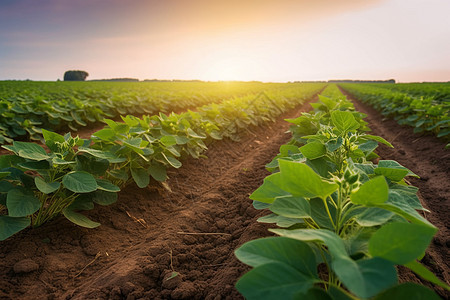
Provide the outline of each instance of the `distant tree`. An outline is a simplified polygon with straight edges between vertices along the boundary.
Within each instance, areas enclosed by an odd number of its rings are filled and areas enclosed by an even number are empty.
[[[69,70],[71,71],[66,71],[64,74],[64,81],[85,81],[86,77],[90,76],[89,75],[87,72],[79,70]]]

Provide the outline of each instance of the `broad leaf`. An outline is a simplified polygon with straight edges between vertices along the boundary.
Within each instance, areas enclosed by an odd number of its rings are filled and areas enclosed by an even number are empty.
[[[97,227],[102,224],[93,221],[91,220],[87,217],[79,213],[72,210],[68,207],[62,210],[63,214],[68,220],[69,220],[75,224],[86,228],[93,228]]]
[[[271,229],[270,231],[283,236],[304,241],[313,241],[325,244],[332,258],[331,266],[333,270],[339,278],[349,290],[359,297],[367,298],[375,295],[381,291],[393,285],[397,282],[397,275],[393,264],[390,262],[381,258],[375,258],[364,260],[355,261],[351,259],[346,250],[344,241],[335,233],[328,230],[320,229],[316,230],[308,229],[282,230],[284,229]]]
[[[109,192],[119,192],[120,190],[120,188],[109,181],[104,179],[96,179],[97,183],[97,187],[100,191],[101,190]]]
[[[272,262],[258,266],[253,269],[241,277],[241,278],[236,284],[236,288],[245,298],[250,300],[253,299],[269,300],[276,299],[289,299],[299,293],[306,293],[319,280],[313,277],[303,274],[292,267],[286,264],[278,262]]]
[[[373,205],[386,202],[388,199],[388,191],[389,189],[385,179],[383,176],[379,176],[372,179],[361,185],[357,191],[351,194],[351,201],[356,204],[367,205],[365,206]]]
[[[169,155],[164,154],[166,153],[161,153],[164,158],[172,167],[176,168],[180,168],[182,165],[180,161],[173,157]]]
[[[8,209],[8,215],[12,217],[25,217],[31,215],[40,209],[40,201],[34,196],[33,192],[21,187],[17,187],[8,191],[6,205]]]
[[[266,177],[265,177],[262,185],[250,195],[250,199],[265,203],[272,203],[276,197],[285,196],[290,194],[280,188],[281,180],[281,173],[275,173]]]
[[[441,298],[431,290],[424,286],[413,283],[407,282],[396,286],[389,289],[376,296],[373,300],[433,300],[440,300]]]
[[[148,173],[146,169],[142,168],[131,168],[131,174],[133,179],[138,186],[138,187],[143,188],[147,186],[150,182],[150,178]]]
[[[361,126],[360,125],[355,119],[355,118],[351,112],[347,111],[332,111],[331,114],[331,119],[334,126],[341,132],[346,132],[357,129]]]
[[[109,192],[101,190],[98,190],[94,192],[92,196],[92,201],[100,205],[107,206],[105,205],[110,205],[116,202],[118,197],[118,194],[115,192]]]
[[[412,172],[408,169],[404,167],[397,162],[392,160],[381,160],[383,161],[379,161],[378,167],[374,170],[375,174],[380,175],[382,175],[392,180],[397,182],[404,178],[405,176],[409,176],[418,177],[417,175]]]
[[[287,197],[277,197],[270,207],[271,211],[279,215],[290,218],[306,218],[311,216],[311,208],[309,203],[305,198],[299,197],[285,196]]]
[[[324,180],[318,175],[308,166],[305,164],[281,160],[279,161],[280,169],[280,183],[279,187],[283,190],[292,194],[292,196],[309,198],[318,197],[325,198],[338,189],[338,185]],[[258,200],[257,198],[252,200]]]
[[[306,158],[311,159],[315,159],[324,156],[326,153],[326,146],[319,142],[312,142],[300,147],[301,154],[302,153]]]
[[[31,222],[30,218],[24,217],[14,217],[3,215],[1,216],[0,217],[0,241],[4,240],[27,227],[31,224]]]
[[[366,134],[368,135],[365,135],[362,137],[366,138],[379,142],[388,146],[392,148],[394,148],[394,146],[383,138],[378,136],[370,135]]]
[[[38,189],[45,194],[49,194],[55,192],[60,186],[61,185],[60,182],[54,182],[48,183],[43,179],[40,177],[36,176],[34,179],[35,184]]]
[[[429,270],[424,266],[417,261],[412,261],[404,265],[414,272],[415,273],[424,279],[429,281],[437,285],[442,287],[448,291],[450,290],[450,286],[445,283],[438,278]]]
[[[400,223],[396,222],[387,224],[382,227],[373,235],[369,241],[369,251],[372,256],[380,257],[393,262],[396,264],[405,264],[414,260],[423,255],[437,230],[430,227],[417,224],[407,223]]]
[[[281,237],[268,237],[247,242],[235,251],[236,257],[245,264],[255,267],[271,262],[279,262],[284,263],[294,268],[304,274],[308,274],[313,277],[318,277],[314,253],[308,244],[297,240]]]
[[[74,171],[65,175],[62,180],[63,185],[69,190],[76,193],[88,193],[97,190],[97,183],[95,178],[89,173],[82,171]]]
[[[152,164],[148,169],[148,173],[156,180],[162,182],[166,180],[167,178],[167,173],[166,166],[165,166],[161,164]]]
[[[14,152],[19,156],[25,158],[38,161],[47,159],[50,157],[49,156],[46,152],[43,147],[37,144],[28,142],[24,142],[14,141],[12,146],[1,146],[4,148]]]

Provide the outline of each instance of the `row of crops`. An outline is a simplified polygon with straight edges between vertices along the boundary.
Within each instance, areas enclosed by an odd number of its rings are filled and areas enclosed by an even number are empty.
[[[259,239],[244,243],[235,253],[238,259],[253,268],[236,283],[236,288],[248,299],[440,299],[437,295],[427,287],[412,283],[399,284],[396,266],[404,266],[422,278],[446,289],[450,288],[420,263],[437,229],[424,218],[417,210],[425,211],[417,196],[418,188],[406,184],[405,177],[416,175],[395,161],[382,159],[376,164],[371,161],[378,156],[374,152],[379,142],[392,147],[390,143],[380,137],[367,134],[367,124],[363,119],[365,115],[354,110],[353,104],[345,99],[335,86],[329,86],[313,105],[314,110],[290,121],[293,138],[288,144],[281,146],[279,155],[265,167],[273,173],[266,177],[262,185],[250,195],[256,209],[267,210],[271,213],[257,220],[261,222],[277,224],[278,228],[269,230],[279,236]]]
[[[438,137],[448,141],[450,138],[450,83],[412,84],[351,84],[347,83],[339,85],[345,90],[360,100],[369,104],[386,116],[394,118],[399,124],[413,126],[415,133],[426,132],[431,132]]]
[[[140,82],[136,83],[124,82],[58,82],[2,81],[0,85],[0,144],[9,143],[14,139],[27,139],[38,140],[42,138],[42,129],[60,132],[74,131],[107,118],[116,118],[120,115],[132,114],[137,115],[186,110],[211,103],[218,103],[224,100],[247,95],[255,96],[264,91],[282,90],[290,87],[286,84],[250,82],[235,82],[231,83],[223,82],[210,83],[202,82]]]
[[[129,115],[122,118],[122,122],[106,119],[106,127],[94,133],[90,139],[72,137],[69,133],[65,135],[42,129],[43,136],[47,150],[37,143],[17,141],[3,147],[13,154],[0,156],[0,241],[30,226],[36,227],[62,214],[70,221],[80,226],[92,228],[100,225],[79,212],[93,209],[95,205],[109,205],[116,202],[121,188],[133,182],[140,188],[146,187],[151,181],[162,182],[167,179],[167,168],[179,168],[181,164],[180,160],[187,156],[198,158],[206,148],[206,144],[218,139],[227,138],[238,139],[241,132],[247,130],[251,126],[256,126],[273,120],[282,113],[302,103],[324,88],[324,84],[296,84],[287,86],[280,90],[268,90],[255,95],[248,95],[199,107],[195,111],[166,115],[162,113],[158,115],[138,117]]]

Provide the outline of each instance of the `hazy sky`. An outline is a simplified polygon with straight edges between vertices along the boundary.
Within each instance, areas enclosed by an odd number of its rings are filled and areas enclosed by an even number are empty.
[[[0,79],[57,80],[66,70],[79,69],[87,71],[90,79],[122,77],[172,79],[291,81],[296,80],[359,79],[396,79],[400,81],[450,81],[450,0],[138,0],[0,0]]]

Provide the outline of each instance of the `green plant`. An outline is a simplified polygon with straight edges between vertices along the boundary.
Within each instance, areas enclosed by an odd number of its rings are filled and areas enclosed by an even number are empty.
[[[414,127],[414,133],[427,132],[431,132],[438,137],[448,140],[450,135],[450,120],[449,111],[450,107],[449,103],[450,93],[450,89],[447,83],[429,85],[407,84],[394,85],[386,84],[342,84],[342,87],[360,100],[369,104],[386,116],[394,118],[399,124],[406,125]]]
[[[119,188],[103,177],[111,162],[121,159],[110,155],[109,160],[99,158],[79,151],[77,147],[87,146],[89,141],[67,135],[63,136],[49,131],[43,130],[45,141],[49,152],[39,145],[32,143],[15,141],[12,146],[2,146],[16,154],[0,156],[0,171],[2,175],[0,183],[0,203],[8,213],[0,216],[2,226],[0,232],[1,241],[29,225],[39,226],[57,216],[61,213],[72,222],[83,227],[93,228],[101,224],[92,221],[76,211],[92,209],[95,203],[102,205],[110,204],[116,201]]]
[[[313,105],[316,113],[304,115],[293,124],[302,125],[309,119],[313,124],[304,132],[293,130],[296,134],[290,144],[281,147],[279,156],[267,166],[275,173],[265,178],[264,183],[250,196],[256,209],[268,209],[271,213],[257,221],[277,224],[281,229],[269,229],[280,236],[256,240],[244,244],[235,252],[238,259],[254,268],[244,275],[235,286],[247,299],[383,299],[404,293],[407,297],[395,299],[408,299],[411,291],[426,298],[437,299],[436,295],[425,287],[412,284],[399,285],[395,265],[403,265],[427,280],[448,289],[450,288],[419,263],[437,229],[416,211],[424,209],[416,195],[417,188],[406,185],[404,176],[418,176],[394,161],[382,160],[376,165],[371,162],[378,141],[390,145],[381,138],[361,132],[360,114],[345,110],[352,107],[348,104],[338,105],[344,101],[340,97],[336,99],[320,99],[319,105]]]

